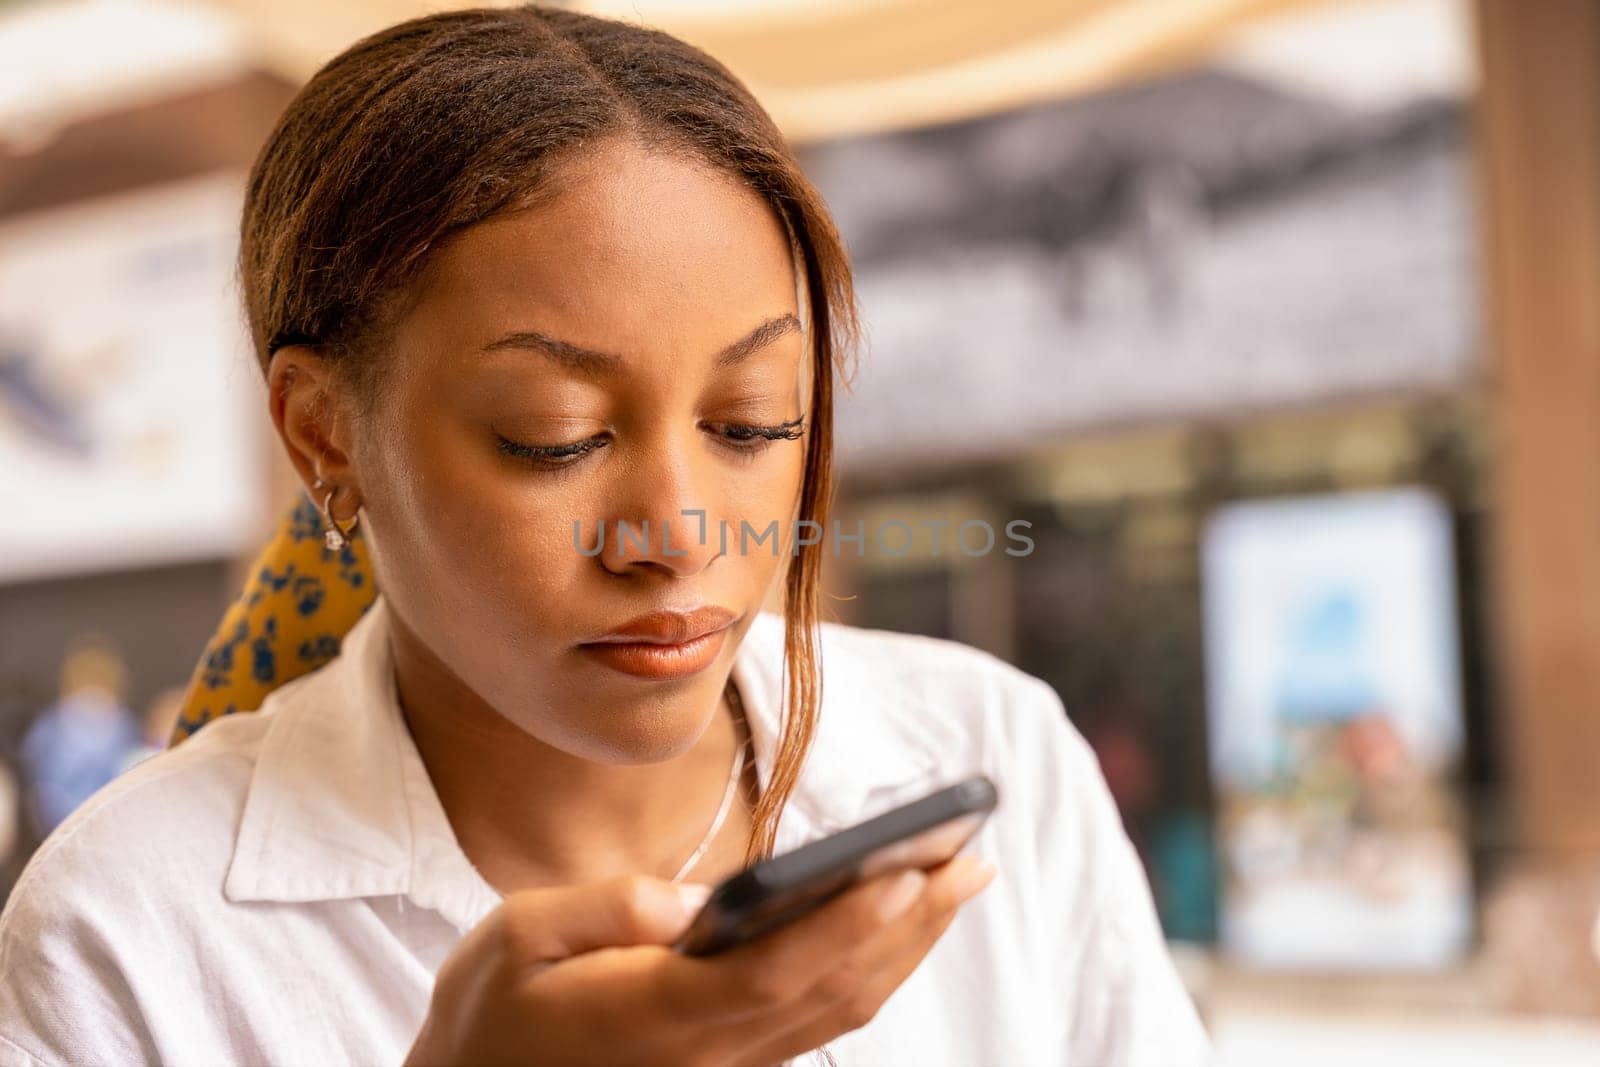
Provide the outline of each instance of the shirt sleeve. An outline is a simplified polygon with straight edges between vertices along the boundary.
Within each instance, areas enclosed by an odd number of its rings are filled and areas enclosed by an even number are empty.
[[[1063,1005],[1060,1062],[1071,1067],[1194,1067],[1211,1062],[1211,1043],[1168,951],[1142,865],[1126,833],[1094,753],[1068,719],[1059,696],[1049,684],[1032,676],[1022,724],[1028,740],[1014,755],[1032,767],[1040,794],[1038,861],[1047,899],[1061,903],[1050,923],[1061,968],[1057,994]]]
[[[136,996],[127,979],[117,948],[95,923],[110,905],[87,898],[105,891],[102,883],[69,856],[38,856],[15,889],[0,919],[0,1065],[38,1067],[65,1065],[128,1065],[157,1062],[158,1057],[144,1027]]]

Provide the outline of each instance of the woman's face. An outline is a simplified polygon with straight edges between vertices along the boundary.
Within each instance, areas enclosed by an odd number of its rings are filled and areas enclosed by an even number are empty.
[[[749,427],[776,428],[808,415],[809,350],[798,319],[796,280],[785,230],[765,202],[737,180],[691,161],[614,142],[577,160],[559,175],[553,201],[469,228],[434,257],[396,331],[372,411],[351,433],[351,477],[359,486],[380,588],[402,622],[401,644],[424,660],[430,700],[480,700],[530,735],[573,754],[614,763],[654,762],[691,747],[715,710],[736,650],[788,554],[804,468],[805,439],[752,439]],[[709,664],[693,674],[664,678],[629,673],[583,645],[648,611],[693,611],[709,604],[737,616]],[[741,522],[760,533],[776,520],[784,543],[739,541]],[[632,524],[633,539],[618,538],[618,520]]]

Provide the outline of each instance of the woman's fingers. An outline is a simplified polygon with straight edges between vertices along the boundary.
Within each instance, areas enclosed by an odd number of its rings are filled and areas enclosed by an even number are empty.
[[[671,944],[709,894],[709,887],[678,884],[647,876],[627,875],[592,884],[531,889],[506,897],[502,926],[509,958],[518,965],[529,966],[561,960],[602,947]]]
[[[995,869],[975,856],[958,856],[933,871],[916,907],[864,943],[810,989],[803,1000],[798,1020],[741,1051],[738,1062],[756,1065],[775,1062],[804,1053],[871,1021],[883,1004],[917,968],[955,918],[961,905],[986,887],[994,877]]]
[[[819,908],[761,937],[707,958],[682,957],[663,968],[662,998],[686,1016],[699,1017],[710,1023],[784,1010],[804,995],[853,948],[873,936],[900,911],[916,903],[921,882],[906,882],[901,875],[920,880],[923,872],[896,872],[877,876],[852,887]]]

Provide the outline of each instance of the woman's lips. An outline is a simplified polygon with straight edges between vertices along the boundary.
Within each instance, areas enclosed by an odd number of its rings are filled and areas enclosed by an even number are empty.
[[[730,624],[682,644],[666,644],[642,642],[603,642],[578,645],[579,649],[614,669],[635,676],[658,679],[670,679],[690,676],[703,670],[715,661],[731,628]]]

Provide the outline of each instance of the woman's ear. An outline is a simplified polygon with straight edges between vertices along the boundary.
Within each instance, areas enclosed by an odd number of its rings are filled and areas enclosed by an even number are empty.
[[[322,496],[313,488],[319,480],[326,486],[338,486],[353,492],[359,501],[360,491],[351,460],[349,402],[345,385],[330,363],[309,346],[289,344],[274,351],[266,373],[270,415],[297,473],[315,501]]]

